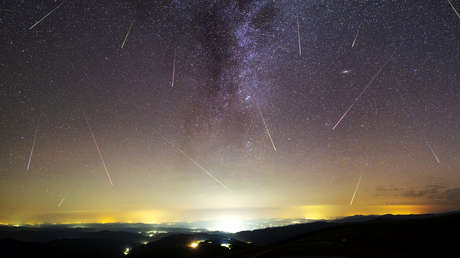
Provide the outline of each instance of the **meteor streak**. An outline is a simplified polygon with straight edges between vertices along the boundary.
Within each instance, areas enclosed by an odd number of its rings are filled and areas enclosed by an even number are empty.
[[[57,207],[61,207],[65,199],[65,197],[63,197],[59,202],[57,206]]]
[[[37,124],[34,134],[33,142],[32,145],[31,150],[30,152],[28,161],[26,170],[29,171],[32,158],[34,150],[36,143],[36,138],[37,140],[39,125],[40,125],[41,113],[40,115]]]
[[[173,63],[172,70],[171,82],[171,86],[172,88],[174,87],[175,75],[175,71],[176,55],[176,48],[174,51]]]
[[[104,159],[102,153],[98,144],[95,136],[90,125],[88,120],[84,114],[84,118],[86,122],[88,128],[92,137],[92,139],[96,147],[101,163],[102,163],[106,173],[106,175],[111,185],[113,185],[113,184],[108,168]]]
[[[33,29],[33,28],[39,24],[46,18],[50,15],[56,10],[63,4],[65,0],[63,0],[63,1],[49,12],[39,20],[33,24],[33,25],[29,27],[29,30]]]
[[[342,115],[333,127],[332,129],[335,130],[336,128],[349,112],[361,97],[372,84],[378,76],[382,71],[385,66],[392,60],[393,55],[392,55],[387,62],[382,65],[382,66],[366,85],[359,95],[356,97],[352,103]]]
[[[350,205],[352,205],[357,192],[359,188],[362,177],[362,173],[359,178],[353,194],[352,198],[350,202]]]
[[[126,34],[122,44],[121,47],[121,49],[123,49],[125,45],[131,30],[134,23],[134,21],[132,22],[131,23]]]
[[[301,56],[302,52],[301,46],[301,42],[300,27],[298,16],[297,17],[296,19],[297,23],[297,28],[298,40],[298,44],[299,56]]]
[[[203,167],[203,166],[181,149],[170,142],[164,137],[162,136],[160,137],[169,145],[173,148],[180,153],[189,160],[197,167],[200,169],[207,175],[217,183],[222,186],[222,187],[228,191],[231,191],[231,189],[226,186],[223,182],[216,177],[207,169]]]
[[[436,153],[434,151],[432,147],[428,142],[427,145],[431,152],[437,163],[440,164],[440,160]]]
[[[359,33],[359,29],[356,33],[355,37],[352,43],[352,46],[351,46],[353,49],[356,43],[356,39],[357,40]]]
[[[277,150],[273,140],[268,127],[265,120],[262,112],[259,106],[256,101],[256,106],[258,110],[260,116],[263,122],[265,129],[266,133],[270,140],[273,148],[276,153]]]
[[[460,17],[460,15],[456,9],[453,5],[450,0],[447,0],[449,4],[457,16],[459,19]]]

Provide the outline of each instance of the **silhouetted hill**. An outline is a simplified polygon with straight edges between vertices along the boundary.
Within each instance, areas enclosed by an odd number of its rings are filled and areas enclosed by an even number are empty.
[[[73,239],[57,240],[45,243],[31,242],[24,242],[11,239],[5,239],[0,241],[1,257],[5,258],[16,257],[67,257],[71,258],[90,257],[119,257],[123,250],[122,246],[125,246],[125,241],[121,241],[105,239]]]
[[[358,215],[335,219],[333,220],[323,220],[309,223],[297,224],[280,227],[274,227],[249,231],[243,231],[233,234],[232,237],[245,242],[251,242],[257,245],[268,245],[291,239],[312,232],[324,229],[337,227],[343,224],[354,223],[363,223],[371,221],[382,221],[415,220],[442,217],[449,215],[460,215],[460,212],[450,212],[452,213],[438,214],[405,215],[393,215],[389,214],[385,215]]]
[[[257,245],[266,245],[275,243],[296,237],[297,236],[310,232],[315,231],[326,228],[335,226],[335,223],[322,221],[318,222],[315,222],[303,224],[289,225],[290,226],[268,228],[250,231],[244,231],[236,233],[233,236],[234,238],[245,242],[249,242],[253,243]]]
[[[269,246],[260,247],[243,254],[233,257],[258,257],[262,258],[283,257],[460,257],[460,249],[458,245],[458,233],[460,229],[460,212],[455,214],[411,216],[395,216],[391,215],[381,216],[369,221],[345,223],[332,223],[336,225],[302,235],[290,240]]]
[[[78,229],[56,227],[48,228],[24,228],[0,227],[0,249],[2,258],[23,257],[136,257],[316,257],[320,256],[337,257],[460,257],[460,249],[457,245],[460,228],[460,213],[448,213],[450,214],[396,216],[392,215],[374,216],[355,216],[329,221],[323,221],[250,231],[245,231],[233,234],[219,232],[195,233],[169,233],[151,237],[149,231],[138,233],[106,230]],[[189,246],[194,242],[194,247]],[[121,228],[127,227],[121,224]]]
[[[22,241],[31,242],[47,242],[55,240],[64,239],[80,239],[85,238],[92,239],[96,238],[103,239],[122,239],[126,241],[140,241],[143,237],[136,233],[125,232],[107,231],[107,230],[96,232],[88,231],[81,229],[52,229],[30,228],[16,228],[10,229],[0,228],[0,239],[10,238]]]

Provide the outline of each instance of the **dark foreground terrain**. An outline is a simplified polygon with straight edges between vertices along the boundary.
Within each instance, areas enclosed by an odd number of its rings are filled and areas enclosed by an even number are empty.
[[[28,228],[0,227],[0,257],[169,257],[258,257],[262,258],[275,257],[460,257],[460,212],[439,215],[377,216],[356,216],[334,221],[323,221],[228,234],[219,232],[193,233],[177,230],[172,233],[149,236],[141,232],[133,232],[108,230],[100,231],[65,228]]]

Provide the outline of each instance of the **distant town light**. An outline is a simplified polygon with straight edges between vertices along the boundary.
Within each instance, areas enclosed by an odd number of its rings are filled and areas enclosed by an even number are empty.
[[[231,249],[231,244],[229,243],[222,243],[219,245],[228,249]]]
[[[199,240],[191,242],[188,246],[189,247],[194,249],[198,247],[201,242],[205,242],[205,240]]]
[[[216,226],[213,227],[212,230],[217,230],[231,233],[235,233],[243,230],[246,228],[243,221],[240,218],[236,217],[226,217],[221,219],[217,222]]]
[[[152,237],[157,234],[166,234],[169,232],[167,231],[162,231],[153,230],[145,232],[149,234],[147,235],[150,237]]]

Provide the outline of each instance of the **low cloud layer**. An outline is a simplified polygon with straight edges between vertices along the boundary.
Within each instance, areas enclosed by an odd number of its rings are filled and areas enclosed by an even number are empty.
[[[456,188],[448,188],[442,185],[427,185],[423,187],[417,187],[409,188],[390,186],[382,186],[376,188],[376,197],[387,197],[391,196],[396,197],[401,197],[419,199],[423,199],[436,202],[452,204],[460,204],[460,187]]]

